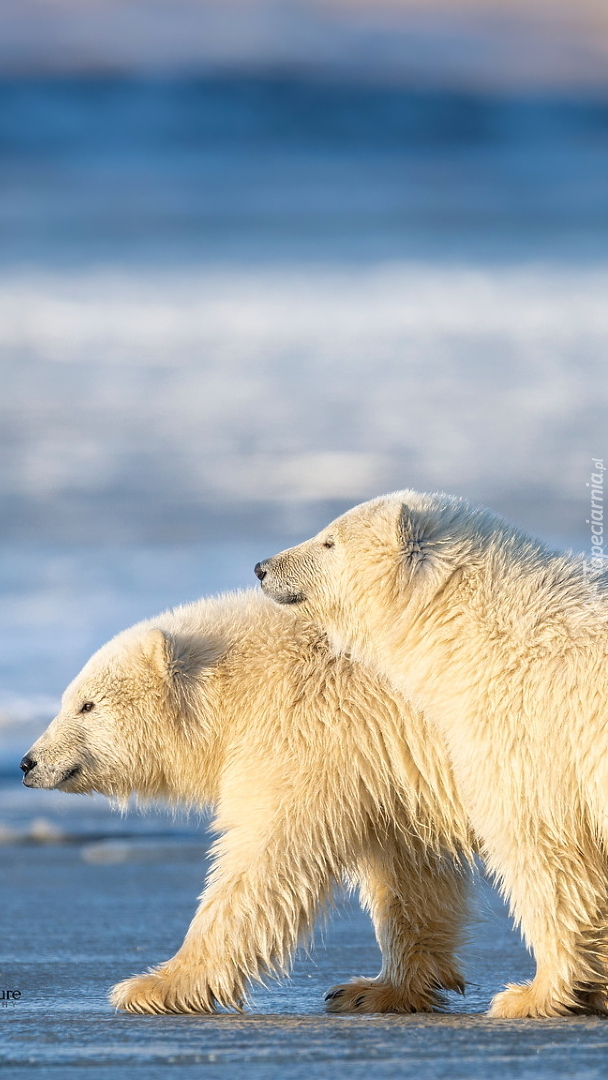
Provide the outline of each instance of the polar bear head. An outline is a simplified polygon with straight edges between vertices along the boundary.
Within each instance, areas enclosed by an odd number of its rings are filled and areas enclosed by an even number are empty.
[[[100,793],[125,799],[133,792],[152,797],[170,794],[168,778],[188,737],[188,699],[193,678],[210,657],[195,655],[190,644],[181,643],[159,628],[143,624],[118,635],[94,654],[64,693],[59,713],[21,761],[25,785],[34,788],[54,788],[73,793]],[[197,738],[202,729],[198,719]]]
[[[406,618],[410,622],[448,582],[460,580],[464,572],[473,573],[484,541],[511,531],[508,525],[485,508],[472,508],[462,499],[442,494],[423,494],[405,490],[362,503],[335,520],[313,538],[257,564],[255,570],[264,592],[278,603],[298,605],[327,631],[334,649],[361,656],[358,646],[391,620]]]

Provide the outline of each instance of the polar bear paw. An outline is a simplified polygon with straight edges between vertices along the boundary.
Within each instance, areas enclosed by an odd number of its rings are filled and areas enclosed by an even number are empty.
[[[239,1010],[239,1003],[234,1001],[219,1002],[209,986],[203,981],[198,982],[182,972],[173,972],[169,969],[161,966],[142,975],[130,978],[114,986],[109,993],[110,1002],[115,1008],[128,1012],[140,1014],[190,1014],[215,1012],[220,1004]]]
[[[608,1015],[608,996],[605,990],[599,989],[579,992],[572,995],[564,994],[565,1001],[554,995],[550,996],[533,981],[529,983],[508,985],[505,990],[494,997],[488,1015],[493,1018],[508,1019],[535,1018],[546,1018],[564,1016],[581,1013]]]
[[[370,979],[359,978],[349,983],[332,987],[325,995],[326,1010],[331,1013],[405,1013],[432,1012],[445,1007],[445,999],[439,990],[429,987],[422,988],[400,987]]]

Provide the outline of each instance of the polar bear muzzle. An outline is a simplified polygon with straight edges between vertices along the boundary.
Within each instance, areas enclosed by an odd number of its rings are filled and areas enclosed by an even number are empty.
[[[306,600],[305,594],[291,587],[287,582],[281,581],[281,568],[279,564],[279,555],[257,563],[253,571],[260,581],[263,592],[277,603],[286,605],[299,604]]]
[[[21,760],[20,767],[24,774],[23,783],[26,787],[52,789],[65,785],[78,777],[82,770],[82,766],[78,764],[71,765],[61,768],[51,764],[40,762],[29,752]]]

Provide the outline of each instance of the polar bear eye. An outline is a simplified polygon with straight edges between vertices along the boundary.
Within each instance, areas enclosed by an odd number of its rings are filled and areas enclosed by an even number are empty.
[[[327,540],[323,542],[323,547],[328,548],[333,548],[335,543],[333,539],[327,539]]]
[[[91,711],[94,707],[94,703],[89,701],[84,703],[79,711],[81,713],[87,713]]]

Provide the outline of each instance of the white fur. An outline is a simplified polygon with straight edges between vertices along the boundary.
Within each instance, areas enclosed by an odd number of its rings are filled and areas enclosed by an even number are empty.
[[[463,805],[537,961],[537,975],[530,985],[512,986],[494,999],[491,1013],[498,1017],[561,1015],[570,1011],[606,1011],[608,941],[608,591],[604,576],[586,574],[582,559],[553,552],[488,511],[452,497],[403,491],[357,506],[312,539],[261,564],[265,592],[314,620],[327,632],[334,648],[365,663],[423,710],[448,747]]]
[[[249,981],[287,970],[297,944],[310,933],[316,913],[330,900],[334,883],[345,879],[358,886],[371,913],[384,960],[377,980],[361,979],[329,991],[328,1008],[333,1011],[428,1011],[441,1003],[441,988],[463,988],[455,956],[465,915],[470,844],[467,821],[456,795],[449,763],[441,740],[430,736],[424,719],[384,683],[344,657],[331,656],[325,636],[291,610],[282,610],[256,592],[197,602],[131,628],[98,651],[66,691],[60,713],[29,753],[36,764],[26,778],[27,784],[76,792],[98,791],[123,798],[131,794],[214,808],[218,838],[213,851],[213,866],[198,909],[181,948],[169,962],[114,987],[111,1000],[120,1008],[143,1013],[211,1011],[219,1006],[241,1008]]]

